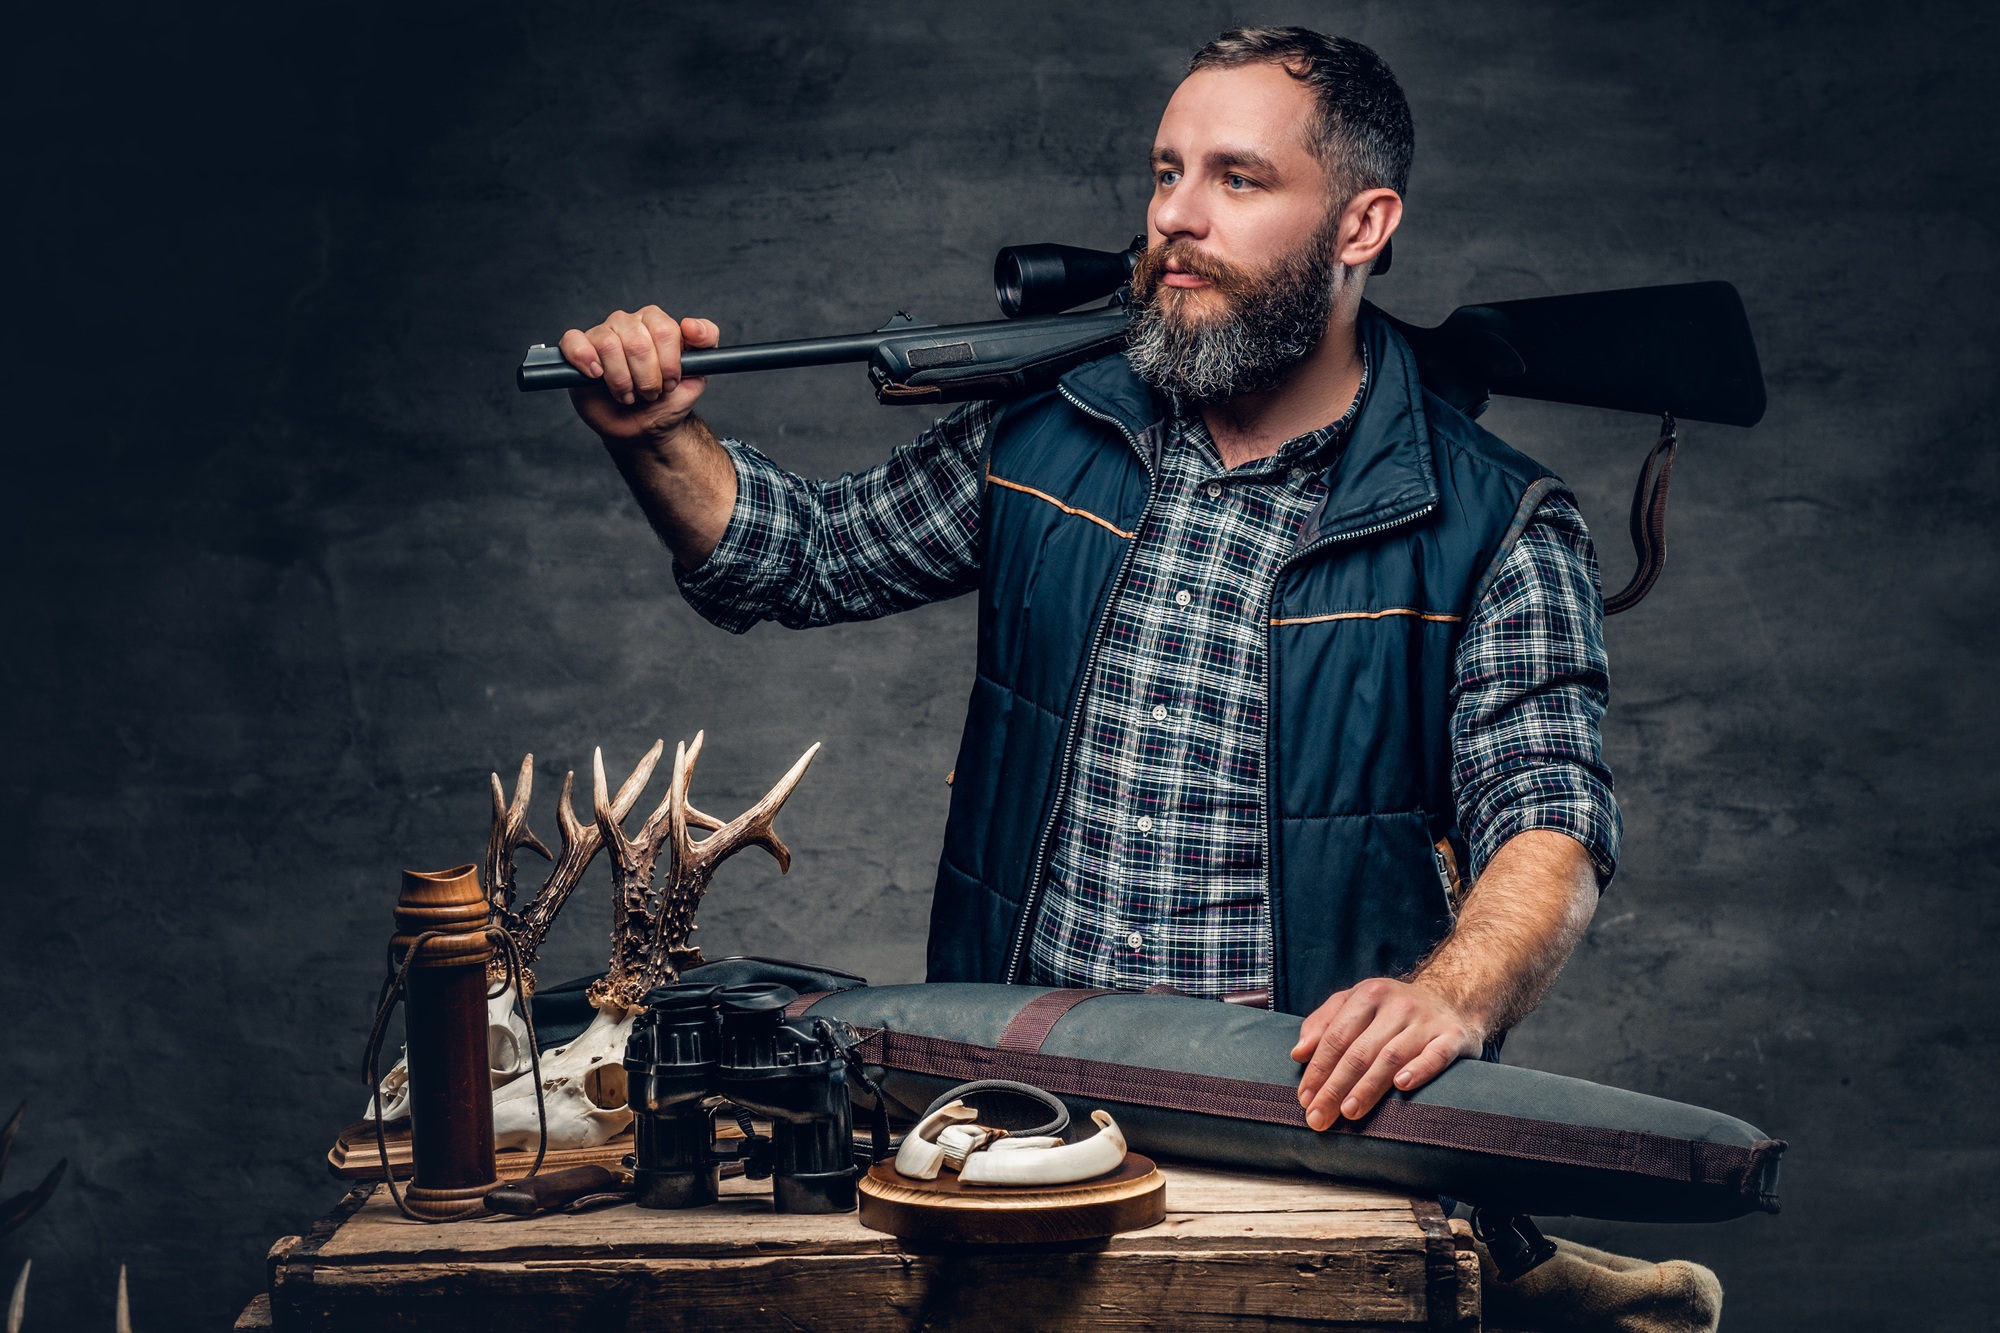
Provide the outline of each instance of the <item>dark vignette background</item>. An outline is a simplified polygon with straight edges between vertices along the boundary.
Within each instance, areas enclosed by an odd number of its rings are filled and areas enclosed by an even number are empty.
[[[1007,241],[1122,242],[1142,219],[1150,130],[1191,46],[1234,21],[1303,21],[1374,44],[1404,79],[1420,126],[1409,221],[1376,299],[1427,324],[1464,301],[1717,277],[1740,285],[1763,348],[1772,408],[1758,429],[1688,428],[1663,586],[1609,631],[1617,694],[1606,732],[1628,824],[1626,863],[1575,963],[1508,1049],[1511,1060],[1724,1108],[1791,1140],[1785,1214],[1700,1229],[1561,1224],[1563,1234],[1717,1268],[1736,1328],[1989,1327],[1995,1318],[1994,931],[1994,520],[1995,24],[1975,5],[1543,3],[1023,5],[922,10],[799,3],[588,9],[496,3],[457,12],[247,4],[197,15],[44,8],[12,30],[5,535],[0,1097],[32,1100],[10,1185],[70,1157],[58,1200],[4,1247],[0,1278],[35,1258],[28,1329],[105,1327],[123,1261],[141,1330],[219,1328],[260,1285],[263,1248],[335,1199],[320,1154],[362,1100],[356,1070],[398,870],[468,860],[484,838],[486,771],[540,755],[542,831],[563,769],[709,730],[696,792],[707,809],[733,814],[816,738],[827,748],[782,821],[798,859],[789,879],[747,856],[719,877],[699,937],[708,950],[813,957],[887,981],[914,979],[968,673],[974,609],[962,601],[872,625],[732,638],[699,622],[672,592],[667,560],[561,398],[517,396],[509,372],[522,346],[625,303],[714,315],[732,341],[871,327],[900,305],[934,319],[986,317],[989,256]],[[716,383],[709,417],[808,474],[869,465],[924,418],[874,406],[853,370]],[[1501,401],[1487,424],[1567,474],[1623,582],[1622,506],[1650,426],[1636,417]],[[602,866],[542,968],[552,979],[602,967]]]

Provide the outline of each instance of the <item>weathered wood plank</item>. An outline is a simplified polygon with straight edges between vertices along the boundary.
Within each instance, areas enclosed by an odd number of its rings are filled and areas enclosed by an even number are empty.
[[[1477,1258],[1429,1202],[1308,1177],[1248,1175],[1169,1165],[1166,1221],[1093,1247],[915,1252],[860,1226],[855,1216],[773,1215],[767,1184],[730,1180],[718,1205],[680,1213],[620,1207],[582,1215],[418,1225],[398,1216],[384,1191],[354,1193],[329,1219],[273,1248],[272,1321],[277,1333],[417,1329],[438,1333],[524,1326],[542,1333],[670,1333],[707,1329],[901,1333],[919,1330],[1168,1329],[1178,1333],[1316,1325],[1345,1330],[1478,1328]]]
[[[734,1179],[723,1183],[721,1202],[701,1210],[663,1211],[618,1207],[591,1213],[522,1219],[492,1218],[426,1225],[403,1218],[380,1189],[316,1249],[318,1261],[523,1260],[569,1254],[578,1257],[757,1257],[773,1253],[827,1254],[895,1253],[896,1240],[861,1227],[853,1216],[774,1215],[767,1184]],[[1289,1213],[1292,1224],[1265,1220],[1247,1234],[1281,1234],[1287,1224],[1298,1237],[1330,1240],[1371,1235],[1404,1236],[1416,1247],[1423,1243],[1408,1198],[1306,1178],[1233,1176],[1181,1167],[1168,1167],[1168,1225],[1193,1216],[1253,1215],[1267,1219]],[[1147,1248],[1141,1239],[1159,1232],[1160,1227],[1111,1239],[1112,1249]],[[1225,1228],[1198,1228],[1181,1232],[1188,1236],[1225,1236]]]
[[[1474,1237],[1469,1219],[1453,1217],[1446,1220],[1456,1248],[1459,1288],[1459,1317],[1464,1327],[1476,1330],[1482,1328],[1484,1319],[1481,1260],[1474,1244]]]
[[[811,1256],[748,1260],[632,1260],[506,1265],[458,1264],[320,1269],[310,1287],[294,1286],[291,1294],[311,1298],[276,1310],[276,1329],[423,1329],[430,1333],[489,1333],[494,1326],[532,1326],[539,1333],[693,1333],[704,1330],[852,1333],[938,1329],[1148,1329],[1170,1326],[1178,1333],[1298,1326],[1302,1321],[1337,1328],[1409,1328],[1427,1325],[1426,1275],[1421,1251],[1334,1254],[1300,1251],[1208,1252],[1192,1260],[1173,1254],[975,1254],[948,1256]]]
[[[1313,1176],[1239,1173],[1165,1162],[1159,1168],[1169,1177],[1169,1209],[1208,1212],[1247,1211],[1259,1212],[1300,1211],[1389,1211],[1408,1216],[1410,1200],[1408,1196]]]
[[[1419,1249],[1415,1228],[1406,1212],[1401,1219],[1376,1215],[1272,1213],[1200,1214],[1171,1214],[1161,1225],[1114,1239],[1109,1249],[1116,1253],[1205,1248],[1223,1250],[1283,1245],[1294,1248],[1367,1242],[1383,1248]]]
[[[810,1225],[790,1227],[784,1236],[769,1236],[749,1227],[736,1234],[716,1235],[713,1225],[706,1229],[687,1228],[682,1235],[634,1237],[620,1228],[617,1235],[579,1240],[524,1227],[503,1231],[491,1227],[475,1245],[369,1246],[343,1237],[341,1251],[321,1257],[322,1265],[410,1262],[516,1262],[634,1258],[754,1258],[778,1255],[898,1253],[903,1248],[895,1238],[874,1233],[856,1234],[826,1219],[809,1219]],[[1112,1253],[1207,1249],[1230,1249],[1368,1242],[1413,1249],[1422,1248],[1419,1234],[1406,1209],[1401,1219],[1389,1214],[1219,1214],[1171,1213],[1161,1225],[1111,1239],[1103,1248]]]

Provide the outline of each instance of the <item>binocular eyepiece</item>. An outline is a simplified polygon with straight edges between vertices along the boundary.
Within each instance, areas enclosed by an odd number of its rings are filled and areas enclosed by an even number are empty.
[[[703,1206],[717,1200],[722,1163],[741,1160],[750,1179],[772,1178],[775,1210],[796,1213],[842,1212],[856,1207],[856,1167],[845,1055],[828,1032],[810,1036],[786,1024],[784,1010],[797,992],[769,983],[726,987],[691,984],[658,987],[646,995],[646,1008],[634,1023],[623,1061],[628,1077],[628,1102],[634,1114],[634,1174],[639,1206],[665,1209]],[[717,1099],[772,1122],[769,1140],[755,1135],[721,1145],[714,1138]]]
[[[1091,301],[1108,297],[1127,284],[1145,244],[1145,236],[1137,236],[1125,251],[1109,252],[1048,243],[1012,246],[1001,249],[996,257],[994,277],[997,301],[1007,318],[1059,313]]]

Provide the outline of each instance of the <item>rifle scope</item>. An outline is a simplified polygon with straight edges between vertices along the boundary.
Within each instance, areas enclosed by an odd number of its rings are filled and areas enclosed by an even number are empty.
[[[1007,318],[1059,313],[1091,301],[1107,298],[1128,282],[1146,241],[1138,235],[1126,250],[1114,253],[1055,244],[1032,244],[1002,248],[996,257],[994,273],[996,300]]]

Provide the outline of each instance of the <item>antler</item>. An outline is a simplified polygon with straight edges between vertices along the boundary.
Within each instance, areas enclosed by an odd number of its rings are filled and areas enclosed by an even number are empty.
[[[594,753],[594,805],[599,835],[610,846],[613,880],[612,946],[607,975],[589,990],[591,1002],[613,1002],[627,1009],[637,1009],[646,988],[642,977],[644,932],[648,922],[654,865],[661,847],[660,836],[668,811],[665,802],[644,822],[636,838],[627,838],[609,798],[600,749]],[[663,742],[657,742],[642,765],[649,777],[663,749]]]
[[[574,771],[566,773],[557,812],[561,842],[560,854],[550,858],[555,863],[539,892],[518,916],[503,912],[502,921],[514,939],[522,960],[524,990],[534,992],[533,964],[551,926],[604,843],[597,822],[584,824],[573,811]],[[610,802],[617,820],[627,815],[646,785],[663,750],[663,743],[656,744]],[[523,810],[522,826],[525,830],[526,786],[530,769],[524,760],[524,781],[517,789],[516,803]],[[550,855],[538,841],[534,845],[546,857]],[[496,960],[495,967],[504,970],[504,963]]]
[[[493,816],[485,863],[485,889],[492,908],[507,928],[514,929],[516,923],[512,913],[516,881],[515,850],[525,846],[548,860],[553,859],[546,846],[527,826],[527,813],[533,785],[534,756],[528,753],[522,760],[512,801],[507,801],[498,773],[491,773]]]
[[[525,757],[512,803],[494,775],[495,816],[487,860],[489,899],[516,941],[524,966],[524,990],[533,991],[532,964],[551,925],[599,849],[609,847],[613,865],[612,951],[606,976],[591,987],[587,998],[599,1008],[637,1009],[652,986],[677,980],[681,969],[701,964],[701,952],[688,944],[696,911],[718,866],[745,846],[762,846],[787,872],[791,853],[774,831],[775,818],[821,747],[815,742],[761,800],[728,824],[693,807],[687,798],[693,769],[706,736],[699,732],[692,743],[677,745],[673,777],[665,796],[635,834],[628,836],[622,827],[661,759],[665,743],[656,741],[613,797],[608,788],[601,748],[593,751],[592,822],[580,822],[572,808],[574,773],[566,774],[558,811],[563,850],[554,858],[527,827],[527,810],[532,788],[532,755]],[[510,911],[514,888],[514,851],[525,845],[555,862],[541,890],[518,917]],[[671,849],[669,886],[656,899],[652,886],[659,855]],[[712,833],[696,844],[690,829]]]
[[[705,738],[700,731],[691,746],[678,748],[674,773],[663,809],[667,812],[674,853],[670,880],[660,897],[645,957],[645,972],[650,984],[672,983],[683,969],[702,964],[700,949],[688,944],[697,910],[716,869],[733,854],[751,845],[761,846],[773,856],[783,874],[789,870],[790,852],[774,831],[774,820],[822,746],[815,742],[762,799],[725,825],[691,807],[688,797],[692,772]],[[696,844],[689,832],[691,826],[714,830],[711,836]]]
[[[671,792],[644,822],[636,836],[627,837],[621,825],[652,774],[663,752],[664,741],[656,741],[614,799],[610,798],[600,748],[593,753],[594,837],[609,849],[612,862],[613,892],[612,948],[606,976],[592,986],[588,994],[592,1004],[636,1009],[650,985],[645,976],[646,938],[651,921],[652,885],[656,860],[666,845],[662,835],[667,825]]]

